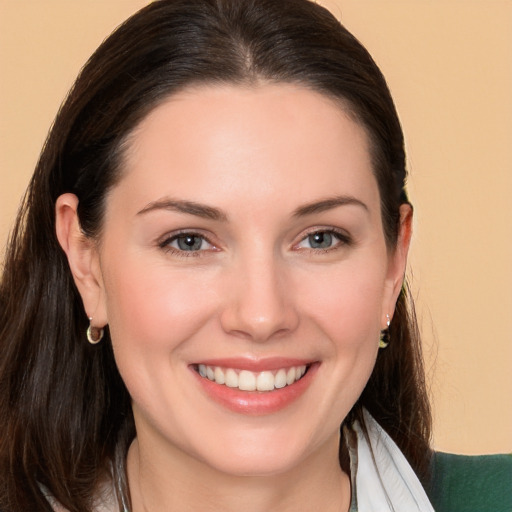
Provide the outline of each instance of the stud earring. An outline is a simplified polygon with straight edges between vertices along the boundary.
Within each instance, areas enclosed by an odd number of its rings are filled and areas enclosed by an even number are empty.
[[[389,314],[386,315],[387,321],[387,328],[382,331],[381,332],[379,342],[379,348],[382,349],[386,348],[389,344],[389,334],[390,318]]]
[[[86,334],[88,342],[92,344],[96,344],[100,342],[104,336],[104,332],[103,328],[96,327],[92,326],[92,317],[89,318],[90,323],[88,328],[87,329]]]

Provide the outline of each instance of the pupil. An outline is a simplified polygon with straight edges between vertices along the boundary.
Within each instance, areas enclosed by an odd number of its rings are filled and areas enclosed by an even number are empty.
[[[177,238],[178,246],[180,249],[185,251],[198,250],[201,248],[202,240],[201,238],[194,235],[185,235]]]
[[[321,233],[315,233],[309,236],[310,244],[312,248],[329,248],[332,244],[332,234],[323,232]]]

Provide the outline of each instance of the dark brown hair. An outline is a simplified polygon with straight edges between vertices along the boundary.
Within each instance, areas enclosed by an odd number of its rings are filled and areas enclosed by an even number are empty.
[[[69,191],[79,197],[78,212],[82,229],[88,237],[100,236],[106,192],[121,178],[124,144],[139,122],[166,97],[187,86],[204,83],[256,84],[260,82],[282,82],[299,84],[339,100],[365,128],[370,139],[374,171],[380,191],[384,232],[390,251],[396,243],[399,223],[399,206],[407,200],[404,190],[406,170],[402,131],[386,82],[368,52],[326,9],[306,0],[159,0],[148,5],[120,26],[99,48],[84,67],[57,116],[44,147],[9,242],[0,289],[0,509],[20,511],[51,510],[42,489],[46,488],[70,512],[90,512],[95,488],[101,480],[111,475],[116,449],[124,453],[135,434],[129,396],[116,368],[108,332],[101,345],[92,346],[84,339],[88,321],[55,232],[55,203],[59,195]],[[420,476],[425,475],[429,457],[430,413],[425,387],[419,338],[403,287],[390,330],[391,342],[387,351],[381,351],[369,382],[345,423],[361,416],[361,406],[366,407],[397,443]]]

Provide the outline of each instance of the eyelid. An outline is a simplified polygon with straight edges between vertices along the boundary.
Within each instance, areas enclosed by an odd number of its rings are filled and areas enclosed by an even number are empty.
[[[166,234],[158,239],[157,244],[162,250],[175,254],[181,257],[194,257],[203,256],[205,252],[218,251],[219,249],[218,245],[212,242],[209,236],[197,229],[181,229]],[[194,251],[185,251],[171,246],[170,244],[175,240],[182,236],[188,236],[186,235],[198,237],[204,240],[210,247],[206,249],[201,249]]]
[[[317,252],[325,252],[335,250],[342,246],[353,245],[353,237],[345,230],[331,226],[316,226],[308,229],[300,235],[299,240],[293,244],[293,249]],[[328,233],[334,235],[339,242],[331,247],[322,249],[323,248],[302,248],[298,246],[309,237],[318,233]]]

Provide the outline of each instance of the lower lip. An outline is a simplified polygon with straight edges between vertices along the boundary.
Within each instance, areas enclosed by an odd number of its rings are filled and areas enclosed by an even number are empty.
[[[320,363],[314,363],[309,366],[308,370],[302,378],[294,383],[283,388],[263,392],[255,391],[242,391],[237,388],[231,388],[227,386],[218,384],[206,378],[202,377],[193,369],[191,370],[194,374],[199,383],[208,396],[221,405],[234,412],[247,415],[263,415],[277,412],[289,406],[304,394],[310,385]]]

